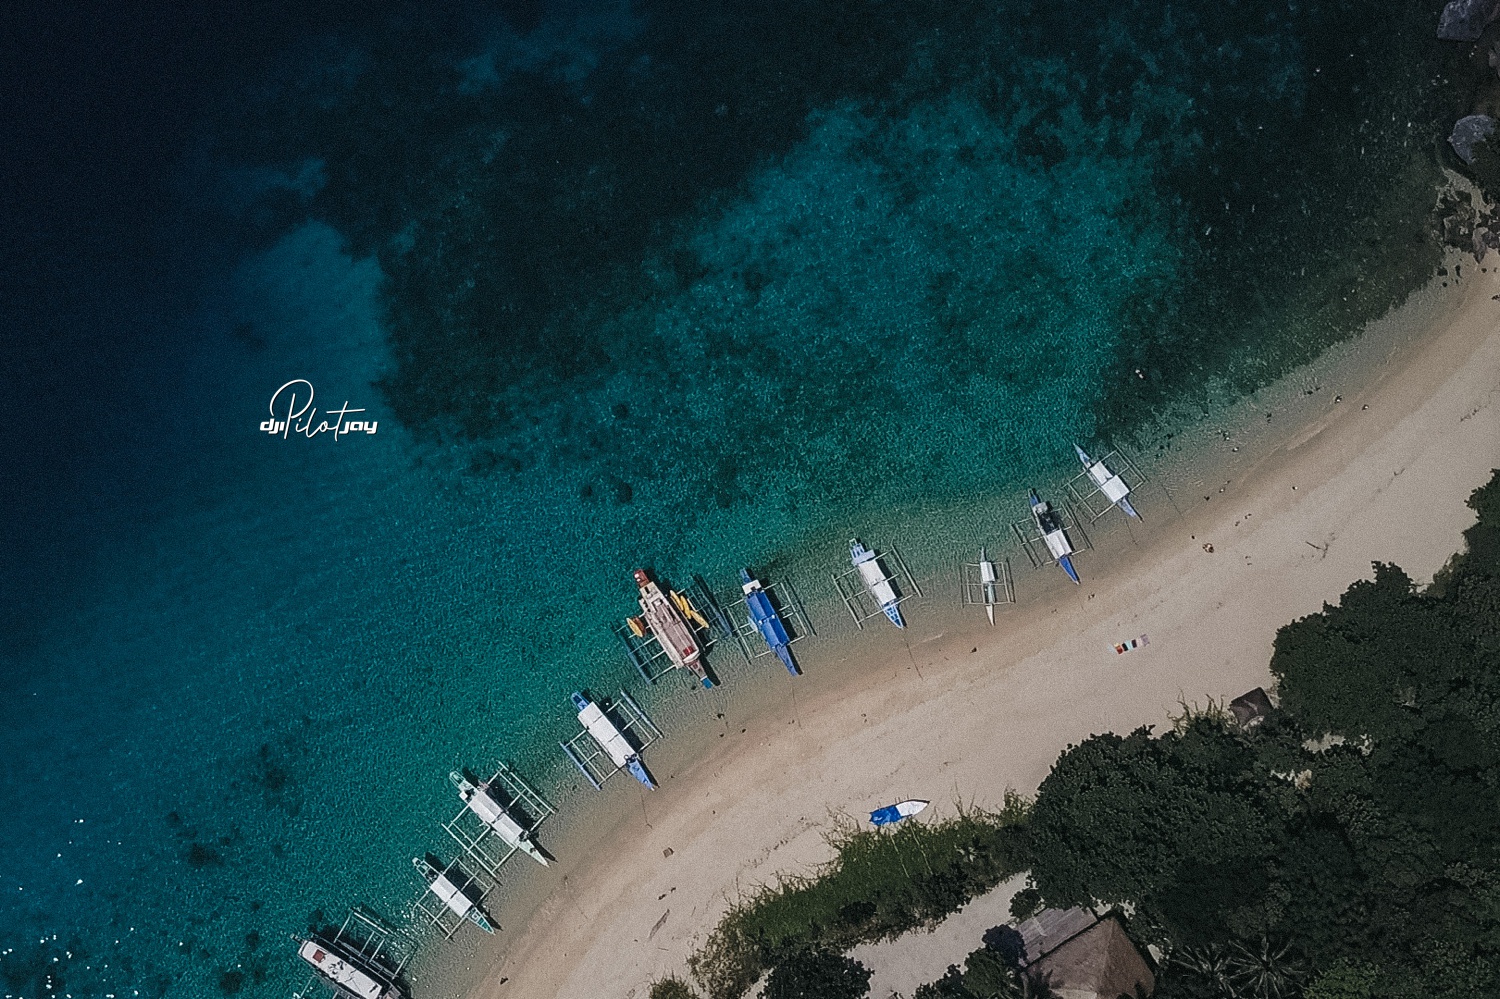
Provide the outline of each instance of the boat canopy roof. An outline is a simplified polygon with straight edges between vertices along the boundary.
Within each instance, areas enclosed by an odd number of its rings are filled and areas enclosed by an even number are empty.
[[[524,836],[525,830],[483,786],[475,789],[466,800],[467,807],[511,846],[517,845]]]
[[[636,755],[635,749],[596,703],[590,702],[587,707],[578,713],[578,720],[598,745],[611,759],[616,767],[624,767],[630,759]]]
[[[1099,483],[1099,490],[1112,502],[1117,502],[1129,494],[1130,488],[1119,475],[1114,475]]]
[[[430,890],[444,905],[458,916],[466,918],[475,905],[460,888],[443,872],[430,872]]]
[[[299,955],[323,976],[357,999],[381,999],[386,993],[386,985],[364,969],[352,964],[325,944],[315,940],[304,940],[299,948]]]

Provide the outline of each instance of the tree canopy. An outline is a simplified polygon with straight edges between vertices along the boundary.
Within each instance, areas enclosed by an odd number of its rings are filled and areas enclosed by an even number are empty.
[[[871,971],[859,962],[832,951],[798,951],[785,956],[768,974],[762,994],[763,999],[861,999],[868,995]]]
[[[1156,737],[1149,729],[1094,737],[1062,754],[1040,789],[1029,823],[1035,887],[1045,905],[1122,904],[1134,912],[1133,930],[1171,954],[1159,978],[1159,996],[1449,997],[1500,996],[1500,498],[1499,474],[1469,500],[1480,521],[1465,534],[1466,549],[1423,591],[1399,567],[1376,564],[1373,579],[1353,583],[1339,603],[1281,629],[1271,664],[1281,703],[1260,725],[1244,730],[1220,711],[1190,712],[1172,731]]]

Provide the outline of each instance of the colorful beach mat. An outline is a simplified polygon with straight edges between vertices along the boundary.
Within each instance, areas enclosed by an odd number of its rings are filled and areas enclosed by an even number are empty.
[[[1116,654],[1123,654],[1134,649],[1144,646],[1149,645],[1149,637],[1143,634],[1136,638],[1130,639],[1115,645],[1113,647]]]

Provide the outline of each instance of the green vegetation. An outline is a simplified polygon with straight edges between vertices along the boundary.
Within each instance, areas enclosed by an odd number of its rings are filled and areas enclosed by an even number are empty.
[[[861,999],[868,994],[871,972],[859,962],[833,952],[824,950],[797,952],[786,956],[775,965],[767,977],[763,995],[764,999]]]
[[[1279,680],[1281,706],[1253,730],[1240,731],[1216,711],[1189,715],[1174,731],[1154,739],[1148,730],[1094,737],[1064,753],[1039,791],[1029,824],[1034,882],[1045,904],[1120,903],[1133,907],[1132,929],[1170,952],[1157,993],[1168,997],[1467,997],[1500,995],[1500,688],[1500,479],[1499,475],[1469,500],[1482,519],[1465,536],[1468,548],[1423,592],[1396,566],[1376,565],[1374,580],[1354,583],[1338,604],[1281,629],[1270,668]]]
[[[1010,794],[999,813],[966,809],[956,818],[928,824],[911,822],[886,830],[862,830],[852,826],[839,827],[831,838],[837,856],[810,877],[794,877],[764,888],[730,911],[690,963],[691,973],[711,999],[738,999],[768,970],[808,952],[841,952],[859,943],[893,938],[911,929],[931,925],[1027,866],[1024,801]]]
[[[946,975],[936,982],[918,987],[912,999],[1046,999],[1050,992],[1045,983],[1015,969],[996,951],[986,947],[973,952],[966,958],[963,970],[951,965]]]
[[[674,976],[669,976],[653,983],[649,995],[649,999],[698,999],[697,993],[691,988],[689,984]]]
[[[1252,728],[1242,728],[1219,706],[1186,711],[1169,732],[1095,735],[1061,755],[1030,807],[1013,795],[999,814],[973,812],[933,826],[911,823],[892,832],[840,830],[836,859],[816,874],[764,889],[725,916],[690,968],[711,999],[738,999],[769,968],[777,981],[805,980],[807,953],[834,953],[933,923],[1013,873],[1030,867],[1032,883],[1012,904],[1019,919],[1041,906],[1118,905],[1130,915],[1129,931],[1165,952],[1155,993],[1163,999],[1466,999],[1500,994],[1500,475],[1469,499],[1480,521],[1465,533],[1466,546],[1423,592],[1396,566],[1376,564],[1373,580],[1353,583],[1339,603],[1281,629],[1270,668],[1278,680],[1281,705]],[[916,994],[918,999],[987,999],[1045,995],[1045,988],[1012,970],[997,952],[982,949]],[[804,990],[780,995],[845,995]]]

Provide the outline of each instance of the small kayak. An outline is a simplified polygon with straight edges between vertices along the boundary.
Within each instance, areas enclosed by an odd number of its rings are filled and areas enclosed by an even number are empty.
[[[911,799],[878,809],[870,813],[870,821],[877,827],[893,824],[905,818],[920,813],[931,803],[925,800]]]
[[[795,663],[789,649],[791,639],[781,618],[759,580],[752,576],[748,569],[741,569],[742,590],[750,616],[750,620],[771,650],[780,660],[792,676],[798,676],[802,673]]]

